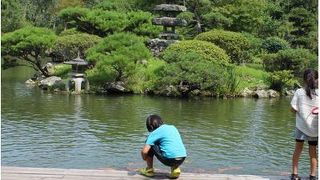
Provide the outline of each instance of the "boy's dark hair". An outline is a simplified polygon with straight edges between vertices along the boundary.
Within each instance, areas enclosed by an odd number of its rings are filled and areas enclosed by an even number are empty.
[[[303,79],[305,83],[306,86],[305,87],[306,93],[309,98],[312,99],[312,98],[311,94],[315,94],[315,90],[317,86],[316,83],[317,83],[316,81],[318,78],[318,71],[316,70],[308,69],[304,71]]]
[[[158,128],[159,127],[163,124],[163,122],[160,116],[156,115],[150,115],[149,117],[148,115],[146,122],[146,126],[149,132],[151,132]]]

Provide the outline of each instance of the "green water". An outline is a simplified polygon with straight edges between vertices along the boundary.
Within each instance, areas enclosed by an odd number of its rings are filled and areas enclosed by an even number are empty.
[[[156,113],[162,116],[166,123],[175,125],[180,131],[188,153],[188,157],[182,167],[183,171],[194,172],[266,175],[284,175],[290,172],[291,166],[291,156],[294,146],[294,142],[292,137],[294,125],[294,116],[289,110],[290,98],[272,99],[258,99],[244,98],[223,100],[210,98],[202,99],[177,99],[134,95],[129,96],[63,95],[44,92],[36,88],[27,87],[23,82],[33,74],[31,70],[20,67],[2,71],[1,102],[1,136],[2,142],[1,153],[2,165],[17,166],[63,168],[106,168],[127,169],[131,170],[145,166],[140,157],[140,150],[148,133],[145,127],[145,119],[149,114]],[[309,165],[308,163],[307,148],[301,156],[300,174],[308,174]],[[168,169],[156,161],[155,168]]]

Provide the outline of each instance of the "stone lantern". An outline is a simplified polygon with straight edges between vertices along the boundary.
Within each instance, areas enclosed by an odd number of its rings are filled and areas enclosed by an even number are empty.
[[[175,30],[176,27],[186,26],[187,25],[187,21],[176,17],[179,13],[186,11],[186,7],[181,5],[173,4],[162,4],[155,6],[154,11],[158,12],[160,16],[152,19],[152,24],[155,25],[159,26],[163,26],[163,30],[159,36],[159,38],[148,40],[147,45],[151,50],[155,56],[159,56],[161,52],[171,44],[177,42],[179,38],[179,37]]]
[[[70,77],[66,84],[66,90],[69,91],[69,90],[73,85],[74,84],[75,93],[80,95],[82,87],[86,90],[89,90],[89,83],[86,77],[85,76],[85,71],[88,66],[88,62],[83,59],[80,58],[78,53],[78,57],[74,59],[69,61],[65,61],[64,64],[68,64],[72,65],[72,72],[68,75],[70,75]]]

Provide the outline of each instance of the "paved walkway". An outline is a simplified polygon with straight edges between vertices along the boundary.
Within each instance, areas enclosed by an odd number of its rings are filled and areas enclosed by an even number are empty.
[[[99,170],[77,169],[67,169],[45,168],[38,168],[16,167],[1,167],[1,179],[4,180],[132,180],[130,179],[137,180],[160,179],[167,179],[167,173],[163,172],[156,173],[156,176],[152,178],[148,178],[140,175],[135,172],[114,170],[112,169]],[[257,176],[249,175],[239,175],[217,174],[206,174],[186,173],[182,173],[179,179],[184,180],[265,180],[269,179],[280,180],[281,178],[277,177],[269,178]]]

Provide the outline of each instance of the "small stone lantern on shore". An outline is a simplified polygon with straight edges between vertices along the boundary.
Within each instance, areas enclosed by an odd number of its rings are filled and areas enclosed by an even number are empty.
[[[89,90],[89,83],[86,77],[85,76],[85,71],[88,66],[88,62],[83,59],[80,58],[78,53],[78,57],[74,59],[69,61],[65,61],[64,64],[68,64],[72,65],[72,72],[68,75],[70,75],[70,79],[67,81],[66,88],[66,89],[69,93],[69,90],[72,86],[74,84],[75,93],[78,94],[82,93],[81,92],[82,86],[86,91]]]

